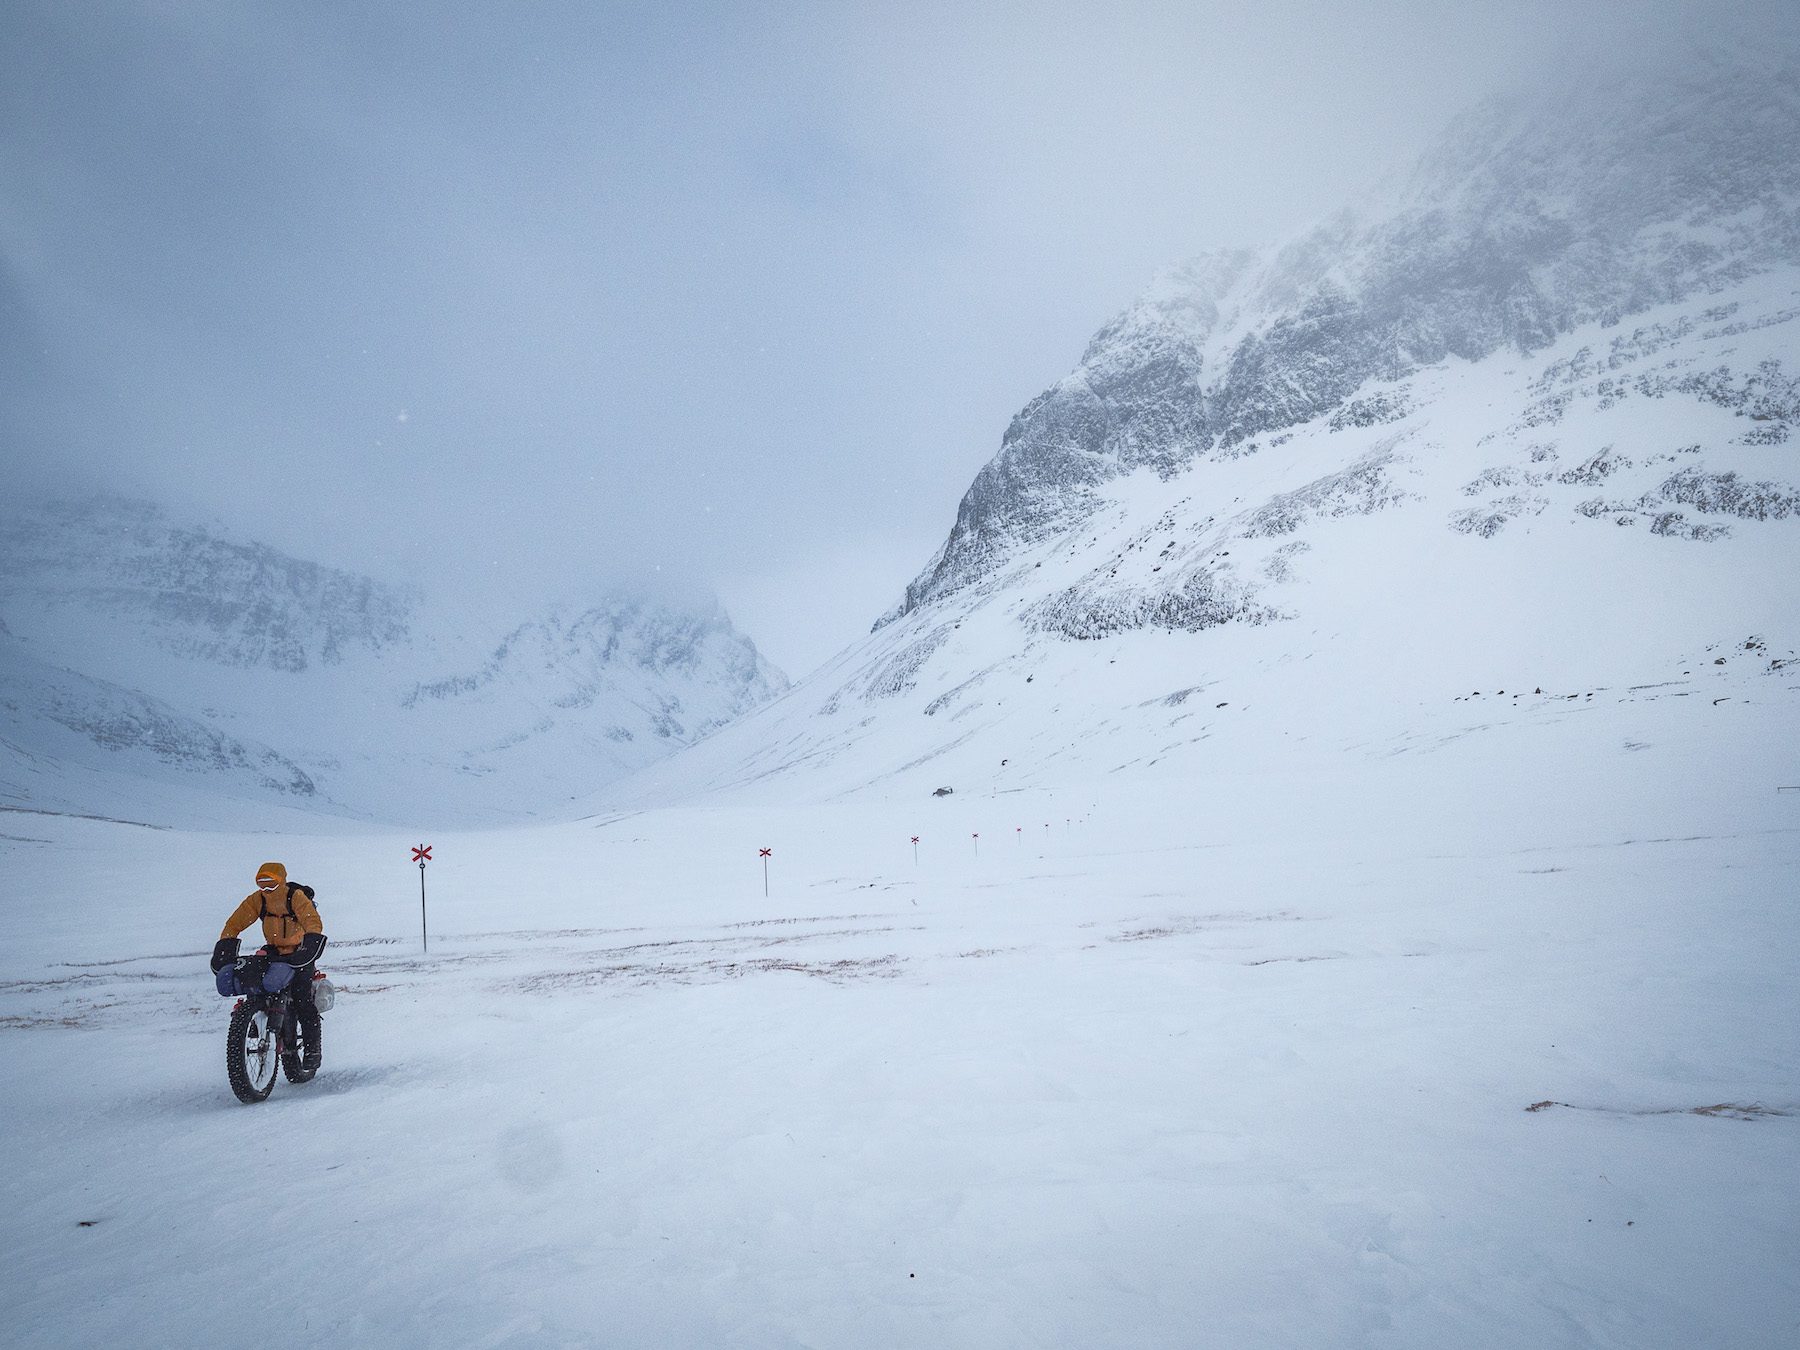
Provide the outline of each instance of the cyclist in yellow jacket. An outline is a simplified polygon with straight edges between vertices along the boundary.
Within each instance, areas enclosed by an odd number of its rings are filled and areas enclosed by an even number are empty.
[[[295,989],[304,999],[310,995],[310,968],[327,943],[320,918],[308,889],[288,881],[285,865],[271,861],[258,868],[255,890],[238,905],[226,922],[211,959],[214,974],[237,961],[240,934],[260,918],[265,942],[258,954],[266,958],[266,971],[262,976],[263,988],[275,993],[305,971],[307,979]]]
[[[288,870],[278,862],[267,862],[256,870],[256,887],[231,914],[220,937],[220,943],[232,942],[232,956],[237,957],[238,934],[258,920],[263,920],[263,940],[272,958],[297,965],[308,965],[324,948],[324,926],[305,888],[288,881]],[[226,964],[214,954],[214,970]]]

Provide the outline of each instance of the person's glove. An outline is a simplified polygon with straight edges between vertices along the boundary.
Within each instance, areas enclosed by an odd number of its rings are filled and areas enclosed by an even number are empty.
[[[298,968],[310,965],[324,949],[327,940],[323,934],[308,933],[303,936],[300,946],[292,952],[276,957]]]
[[[234,938],[222,938],[215,945],[211,959],[211,970],[215,975],[222,969],[236,960],[241,940]]]

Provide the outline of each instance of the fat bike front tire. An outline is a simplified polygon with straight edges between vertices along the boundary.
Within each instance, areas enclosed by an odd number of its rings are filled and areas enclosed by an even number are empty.
[[[321,1049],[322,1018],[316,1008],[295,1006],[290,1015],[290,1033],[297,1043],[283,1046],[281,1057],[282,1071],[291,1084],[302,1084],[312,1080],[319,1068],[322,1060]]]
[[[228,1078],[235,1096],[243,1103],[254,1104],[266,1099],[274,1087],[279,1049],[268,1009],[247,1004],[234,1009],[230,1020],[226,1057]]]

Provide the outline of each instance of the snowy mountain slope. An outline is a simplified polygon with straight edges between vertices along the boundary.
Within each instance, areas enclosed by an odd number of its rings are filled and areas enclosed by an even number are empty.
[[[314,781],[293,762],[267,746],[242,741],[147,695],[38,662],[17,639],[0,629],[0,740],[8,765],[0,797],[11,806],[60,811],[117,807],[97,794],[92,782],[70,782],[71,770],[85,771],[83,777],[115,775],[159,783],[202,784],[222,777],[254,786],[260,796],[280,798],[316,809],[322,804]]]
[[[1403,410],[1408,377],[1446,360],[1475,361],[1506,350],[1528,357],[1584,324],[1613,324],[1657,306],[1717,292],[1800,259],[1800,69],[1773,57],[1757,66],[1709,61],[1619,83],[1486,107],[1459,120],[1402,184],[1288,243],[1259,253],[1224,252],[1174,270],[1094,339],[1077,370],[1026,406],[1008,429],[1000,452],[971,484],[946,547],[907,590],[901,613],[977,579],[1017,545],[1083,517],[1096,485],[1146,464],[1168,474],[1191,462],[1254,453],[1276,437],[1329,416],[1351,424],[1389,419]]]
[[[1792,707],[1800,634],[1800,99],[1782,73],[1703,70],[1686,78],[1465,118],[1373,220],[1345,216],[1267,255],[1224,254],[1172,272],[1093,340],[1077,371],[1026,406],[968,492],[948,541],[869,639],[745,724],[633,782],[649,801],[782,779],[793,790],[829,795],[878,783],[914,791],[956,782],[1014,786],[1174,757],[1192,772],[1303,758],[1316,744],[1371,746],[1490,725],[1495,690],[1508,690],[1503,719],[1556,719],[1642,684],[1683,683],[1696,709],[1728,696],[1767,707],[1773,744],[1800,753]]]
[[[179,779],[257,801],[286,801],[299,791],[318,808],[388,819],[430,814],[497,819],[542,810],[666,754],[761,701],[786,684],[718,610],[687,612],[621,596],[533,618],[443,609],[425,597],[164,517],[148,504],[104,498],[11,515],[0,523],[0,611],[9,629],[0,677],[10,711],[6,736],[20,753],[0,782],[18,800],[48,793],[76,808],[95,785],[57,791],[44,765],[80,766],[118,779],[87,802],[129,812],[134,801],[156,802],[152,779]]]
[[[979,581],[891,623],[763,712],[639,780],[655,801],[774,774],[805,791],[836,792],[876,782],[923,791],[942,782],[1021,785],[1066,776],[1071,758],[1100,773],[1170,753],[1194,772],[1303,756],[1302,741],[1339,746],[1489,723],[1496,691],[1506,691],[1504,717],[1564,718],[1643,683],[1685,683],[1698,709],[1723,696],[1767,703],[1773,742],[1793,754],[1800,536],[1788,447],[1755,443],[1763,422],[1693,393],[1576,399],[1552,429],[1535,413],[1545,372],[1620,335],[1594,325],[1528,362],[1510,354],[1426,371],[1408,388],[1416,409],[1400,422],[1333,430],[1329,418],[1254,456],[1197,465],[1167,478],[1145,470],[1099,488],[1078,532],[1043,536]],[[1752,370],[1791,337],[1784,322],[1742,334],[1729,319],[1699,326],[1680,360],[1710,373],[1727,347]],[[1734,313],[1777,311],[1800,300],[1800,277],[1782,289],[1753,285]]]
[[[139,653],[126,654],[91,640],[96,619],[134,636],[133,648],[147,645],[187,662],[297,673],[377,654],[408,641],[418,599],[364,577],[171,521],[151,503],[103,495],[77,502],[51,503],[28,515],[0,518],[0,600],[13,628],[50,647],[81,652],[85,663],[113,678],[144,678]]]

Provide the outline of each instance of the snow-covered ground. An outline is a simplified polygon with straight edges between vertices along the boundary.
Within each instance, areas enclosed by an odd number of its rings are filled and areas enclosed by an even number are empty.
[[[1688,685],[1472,704],[1405,713],[1408,742],[1144,766],[1009,791],[1001,779],[935,799],[912,778],[819,805],[772,805],[751,795],[521,831],[414,838],[372,833],[210,835],[10,812],[0,818],[0,1291],[8,1345],[205,1345],[271,1324],[320,1342],[401,1346],[1097,1347],[1792,1346],[1800,1336],[1800,792],[1791,729],[1794,685],[1695,666]],[[318,1080],[244,1108],[224,1082],[225,1001],[213,996],[204,960],[219,923],[267,856],[318,886],[341,996]],[[430,955],[420,953],[414,842],[432,842]],[[766,899],[757,849],[773,849]]]

